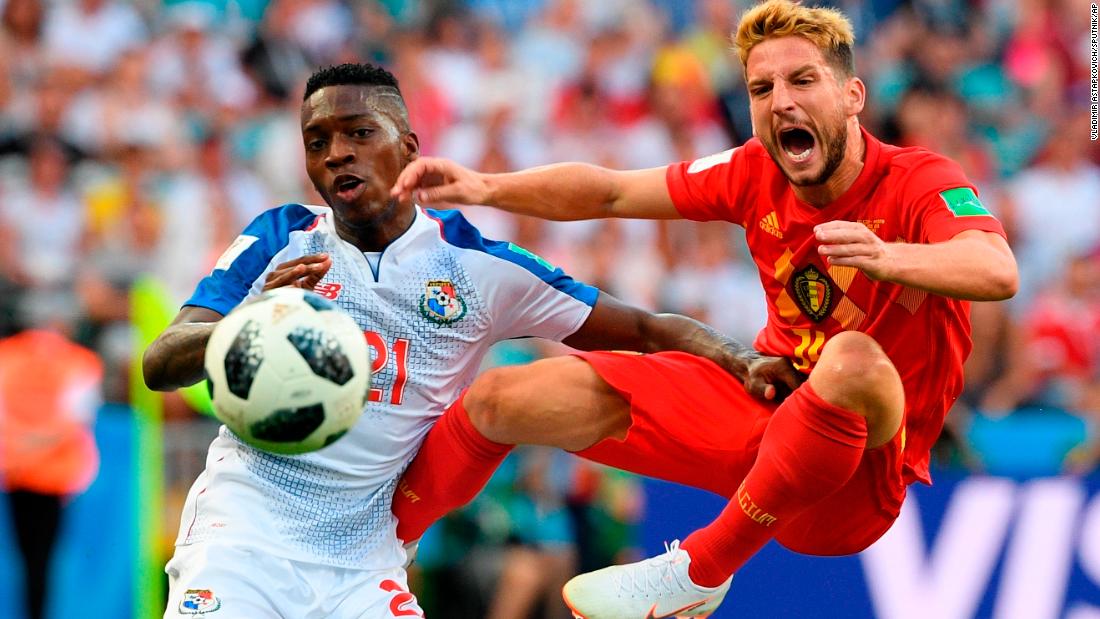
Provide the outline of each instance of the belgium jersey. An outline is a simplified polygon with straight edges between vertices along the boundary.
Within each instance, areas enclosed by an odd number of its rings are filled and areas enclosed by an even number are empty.
[[[560,340],[575,332],[586,320],[599,293],[516,245],[485,239],[459,212],[416,209],[411,227],[388,246],[374,262],[336,234],[330,208],[291,204],[264,212],[243,231],[186,303],[226,314],[248,297],[260,294],[267,274],[281,263],[309,254],[329,253],[333,265],[315,289],[351,315],[363,330],[372,354],[372,385],[362,417],[348,434],[323,450],[299,456],[278,456],[245,445],[224,426],[210,448],[206,468],[193,485],[185,505],[177,546],[211,541],[254,548],[289,559],[354,568],[388,568],[401,565],[404,556],[396,539],[391,500],[395,485],[437,416],[473,381],[488,347],[499,340],[531,336]]]
[[[835,201],[820,209],[798,199],[785,176],[756,137],[739,148],[668,167],[667,183],[673,202],[684,217],[700,221],[725,220],[745,227],[748,247],[758,269],[767,298],[768,322],[755,341],[755,348],[767,354],[790,358],[798,369],[809,374],[829,337],[846,330],[862,331],[875,339],[897,367],[905,387],[906,405],[904,468],[906,482],[930,480],[928,470],[929,450],[941,431],[946,413],[963,388],[963,363],[971,350],[969,303],[889,282],[874,281],[854,267],[829,266],[819,254],[813,231],[816,224],[837,220],[858,221],[886,242],[933,243],[947,240],[968,229],[1004,234],[1002,226],[981,204],[972,185],[955,162],[923,149],[885,145],[863,130],[866,147],[863,169],[854,184]]]

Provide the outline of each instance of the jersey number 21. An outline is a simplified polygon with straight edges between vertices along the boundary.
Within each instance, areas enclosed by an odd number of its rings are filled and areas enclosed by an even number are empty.
[[[371,331],[365,331],[364,335],[367,343],[374,351],[374,357],[371,368],[372,378],[368,396],[368,402],[384,402],[383,387],[377,386],[373,378],[386,367],[390,360],[389,350],[392,348],[396,365],[396,376],[390,391],[388,402],[393,405],[401,405],[403,401],[404,391],[408,376],[408,360],[409,340],[404,338],[395,339],[390,346],[378,333]]]

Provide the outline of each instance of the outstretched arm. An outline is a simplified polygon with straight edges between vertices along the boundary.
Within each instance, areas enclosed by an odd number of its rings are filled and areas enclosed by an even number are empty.
[[[1018,275],[1015,259],[1005,239],[998,234],[979,230],[966,230],[943,242],[930,244],[908,243],[886,243],[861,223],[834,220],[815,227],[816,239],[820,242],[819,252],[832,265],[856,267],[873,279],[893,282],[948,297],[978,301],[996,301],[1013,297],[1018,289]]]
[[[617,217],[651,219],[672,219],[681,217],[673,204],[665,180],[666,167],[626,171],[619,171],[581,163],[560,163],[511,173],[487,174],[476,172],[447,159],[422,157],[410,163],[402,172],[391,191],[392,195],[403,200],[411,198],[422,204],[442,203],[486,205],[521,214],[554,220],[572,220]]]
[[[766,400],[781,399],[795,389],[804,379],[786,359],[766,356],[718,332],[704,323],[678,314],[655,314],[623,303],[611,295],[601,292],[598,301],[584,325],[576,332],[564,340],[566,344],[582,350],[632,350],[641,352],[680,351],[697,355],[711,360],[743,382],[750,395]]]

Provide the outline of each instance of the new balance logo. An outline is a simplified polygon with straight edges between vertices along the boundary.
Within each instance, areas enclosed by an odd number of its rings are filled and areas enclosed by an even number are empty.
[[[314,292],[330,300],[336,300],[339,295],[343,285],[339,283],[318,283],[314,288]]]
[[[783,236],[776,212],[773,210],[765,216],[759,221],[760,228],[779,239],[783,239]]]

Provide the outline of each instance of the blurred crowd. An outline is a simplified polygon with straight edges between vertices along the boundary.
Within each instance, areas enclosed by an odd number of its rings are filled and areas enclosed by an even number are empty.
[[[730,31],[748,0],[346,0],[0,0],[0,336],[47,325],[97,353],[104,366],[102,394],[109,403],[130,399],[129,366],[134,353],[130,292],[141,279],[158,283],[170,308],[179,305],[243,226],[262,210],[287,202],[321,202],[304,175],[297,111],[305,78],[317,66],[348,61],[380,62],[398,75],[424,154],[448,157],[483,171],[504,171],[562,160],[586,161],[619,168],[651,167],[721,151],[751,138],[747,99],[737,59],[728,52]],[[968,367],[968,388],[936,453],[941,464],[1010,475],[1093,471],[1100,453],[1100,154],[1089,138],[1089,2],[1082,0],[833,0],[857,26],[856,70],[869,86],[869,104],[860,121],[888,143],[926,147],[958,160],[1007,229],[1021,268],[1022,292],[1010,302],[974,305],[975,350]],[[765,321],[764,295],[738,229],[726,224],[620,221],[549,223],[481,208],[466,211],[487,237],[512,239],[574,275],[641,307],[690,314],[747,343]],[[606,561],[627,548],[642,507],[635,482],[533,449],[507,468],[491,496],[449,522],[439,556],[425,563],[443,574],[469,540],[509,543],[514,552],[490,554],[483,559],[521,580],[475,601],[500,617],[518,617],[580,563]],[[539,344],[497,350],[496,364],[560,352]],[[187,485],[196,471],[178,475]]]

